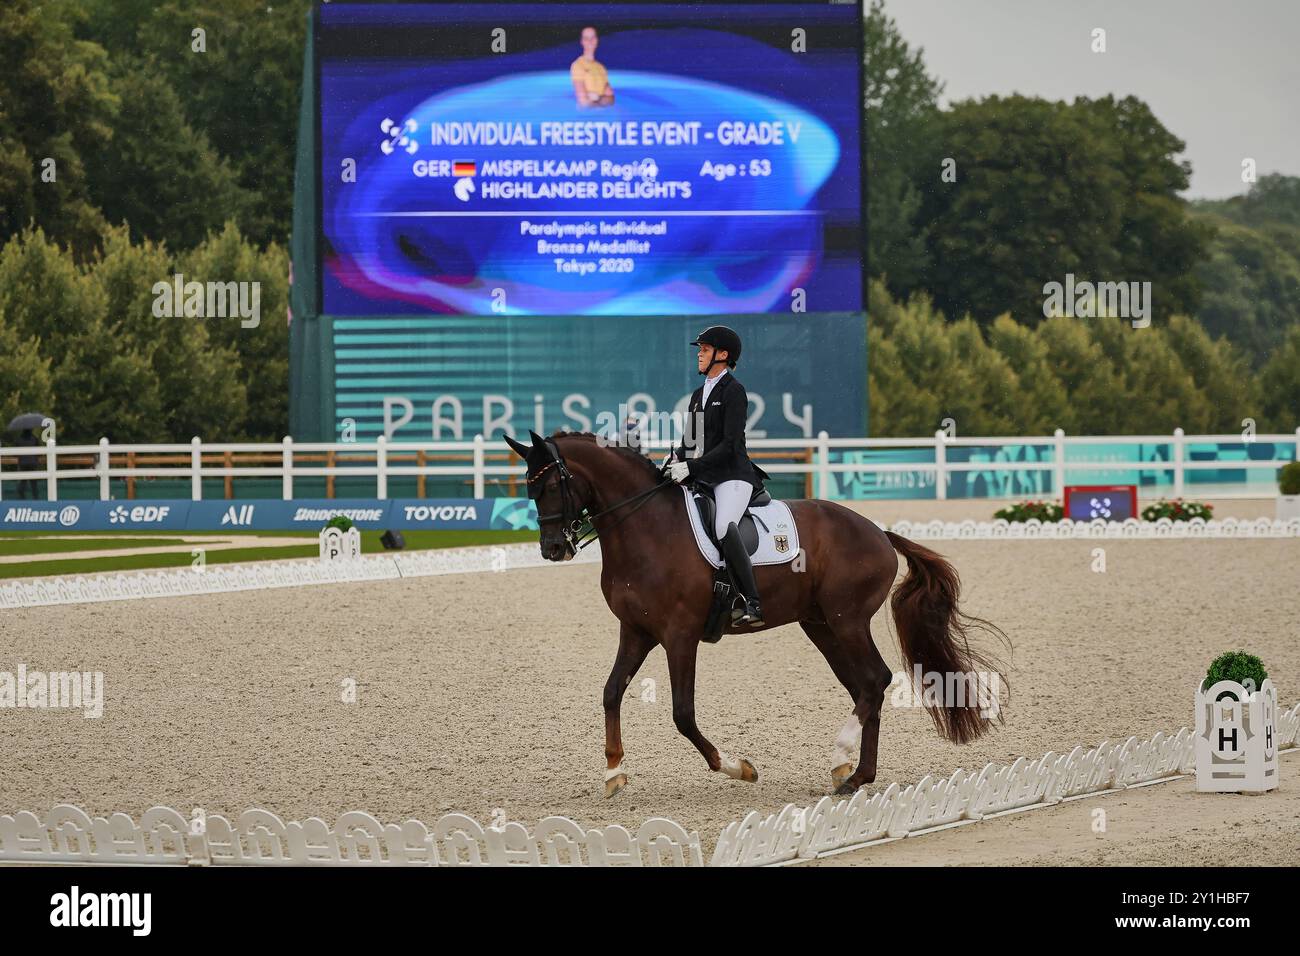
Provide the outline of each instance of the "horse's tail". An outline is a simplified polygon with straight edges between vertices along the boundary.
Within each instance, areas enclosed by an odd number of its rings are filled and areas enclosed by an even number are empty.
[[[886,532],[889,542],[907,561],[908,574],[892,593],[891,607],[910,682],[918,664],[924,675],[924,687],[913,686],[941,735],[958,744],[975,740],[990,728],[993,717],[1001,722],[1000,692],[1007,684],[998,660],[970,648],[969,632],[983,629],[1010,646],[1001,629],[983,619],[966,616],[958,607],[960,579],[952,565],[938,553],[891,532]],[[936,694],[935,681],[941,682]]]

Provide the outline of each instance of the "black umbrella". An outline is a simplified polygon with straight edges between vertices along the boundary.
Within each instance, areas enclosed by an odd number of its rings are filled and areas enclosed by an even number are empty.
[[[38,429],[43,427],[43,422],[49,417],[40,413],[25,413],[19,415],[12,420],[7,427],[6,431],[23,431],[31,429]]]

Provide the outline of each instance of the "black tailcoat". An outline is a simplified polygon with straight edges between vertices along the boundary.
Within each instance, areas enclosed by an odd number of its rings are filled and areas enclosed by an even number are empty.
[[[691,479],[715,485],[728,480],[744,480],[759,489],[768,475],[750,461],[746,450],[745,429],[748,407],[747,393],[743,386],[730,370],[716,382],[709,395],[708,407],[702,407],[703,385],[692,394],[688,407],[690,423],[698,422],[697,413],[703,412],[702,444],[698,428],[692,433],[688,424],[687,437],[702,445],[703,451],[698,457],[688,457],[696,449],[688,447],[685,440],[676,453],[677,458],[687,462]]]

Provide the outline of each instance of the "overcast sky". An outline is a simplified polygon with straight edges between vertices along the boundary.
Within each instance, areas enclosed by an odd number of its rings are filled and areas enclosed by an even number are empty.
[[[1147,102],[1163,125],[1187,144],[1184,158],[1193,164],[1188,198],[1221,198],[1247,191],[1240,174],[1243,157],[1255,158],[1259,175],[1274,171],[1300,176],[1300,0],[885,0],[885,8],[910,46],[923,48],[927,70],[946,84],[943,102],[1012,92],[1068,102],[1078,96],[1134,95]],[[1098,27],[1106,29],[1107,53],[1091,52],[1091,32]]]

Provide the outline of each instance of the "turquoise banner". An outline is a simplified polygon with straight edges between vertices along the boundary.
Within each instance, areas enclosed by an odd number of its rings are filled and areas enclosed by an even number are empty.
[[[1022,498],[1060,497],[1062,489],[1053,487],[1053,443],[1029,443],[1028,444],[945,447],[946,463],[984,464],[988,467],[948,474],[947,498]],[[1234,463],[1269,462],[1279,467],[1296,459],[1295,442],[1186,442],[1184,463],[1214,462],[1218,468],[1184,468],[1184,495],[1195,494],[1198,488],[1229,489],[1235,493],[1254,492],[1266,497],[1277,493],[1276,468],[1233,467]],[[1144,463],[1168,463],[1174,458],[1173,440],[1153,443],[1108,443],[1066,447],[1065,485],[1135,484],[1143,495],[1173,494],[1174,471],[1142,467]],[[934,463],[935,457],[932,447],[831,452],[832,463],[863,464],[863,472],[833,472],[831,497],[841,499],[935,499],[934,471],[871,472],[869,468],[883,464]],[[1100,469],[1070,468],[1071,463],[1109,463],[1114,466]],[[1042,466],[1022,469],[1007,468],[1012,463]]]

